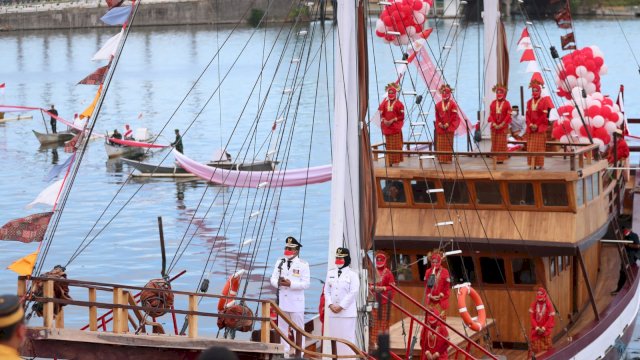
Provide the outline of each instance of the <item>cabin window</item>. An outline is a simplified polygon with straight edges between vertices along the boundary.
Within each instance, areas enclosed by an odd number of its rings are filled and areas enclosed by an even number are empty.
[[[559,256],[557,260],[558,273],[562,272],[564,269],[564,258],[561,256]]]
[[[569,256],[565,256],[564,264],[565,268],[565,269],[569,269],[570,265],[571,258]]]
[[[414,203],[425,203],[432,204],[438,202],[437,197],[437,193],[433,192],[429,192],[429,190],[433,190],[437,188],[434,181],[412,180],[411,183],[412,194]]]
[[[451,257],[447,257],[447,261],[452,280],[454,285],[467,282],[474,283],[476,282],[476,275],[474,262],[472,257],[468,256],[455,256]]]
[[[477,204],[484,205],[502,205],[502,198],[500,190],[500,182],[475,181],[476,198]]]
[[[516,258],[512,260],[512,269],[514,277],[514,284],[536,284],[535,265],[534,260],[527,258]]]
[[[480,262],[482,277],[483,282],[487,284],[505,284],[505,270],[504,259],[500,258],[481,257]]]
[[[589,176],[583,179],[585,183],[584,185],[585,197],[585,202],[589,202],[593,199],[592,184],[592,178],[593,177]]]
[[[384,179],[380,181],[382,189],[383,198],[385,202],[396,203],[402,203],[406,202],[406,197],[405,193],[404,184],[402,180],[396,179]]]
[[[411,281],[415,280],[412,272],[411,265],[410,256],[402,254],[395,254],[395,261],[392,262],[392,269],[395,274],[398,281]]]
[[[417,261],[418,269],[418,273],[419,279],[417,280],[424,280],[427,269],[430,267],[430,262],[427,255],[417,255],[415,261]]]
[[[575,184],[575,194],[577,205],[578,206],[582,206],[584,203],[583,184],[583,182],[581,178],[580,180],[576,181]]]
[[[549,271],[551,279],[557,275],[556,261],[556,257],[550,257],[549,259],[549,263],[550,271]]]
[[[568,202],[567,191],[565,183],[541,183],[542,197],[544,206],[568,206]]]
[[[462,181],[442,181],[444,192],[446,202],[452,204],[469,204],[469,195],[467,186],[466,182]]]
[[[508,184],[510,203],[512,205],[520,205],[524,206],[531,205],[535,205],[535,200],[533,187],[533,183],[510,183]]]
[[[593,191],[593,197],[596,198],[599,194],[599,175],[600,174],[596,173],[592,175]]]

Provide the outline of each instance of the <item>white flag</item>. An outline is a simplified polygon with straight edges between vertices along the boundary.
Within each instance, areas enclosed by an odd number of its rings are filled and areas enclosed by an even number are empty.
[[[101,60],[110,60],[114,55],[124,31],[125,30],[121,30],[121,32],[110,38],[97,53],[93,56],[92,61]]]
[[[58,195],[62,187],[64,178],[59,180],[58,180],[50,185],[46,188],[38,195],[36,199],[27,205],[26,208],[28,209],[32,207],[37,204],[42,204],[47,205],[54,206]]]
[[[529,61],[527,64],[527,66],[525,72],[528,73],[533,73],[540,72],[540,68],[536,61]]]

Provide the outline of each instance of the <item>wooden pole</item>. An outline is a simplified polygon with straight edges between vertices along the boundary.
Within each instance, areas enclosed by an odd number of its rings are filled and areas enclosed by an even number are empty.
[[[54,302],[46,302],[43,306],[43,319],[45,328],[53,328],[54,308]],[[44,294],[43,292],[44,297],[50,299],[54,298],[54,284],[53,280],[46,280],[44,284]]]
[[[114,333],[120,333],[123,331],[121,327],[122,325],[122,309],[118,307],[114,307],[113,310],[113,325],[112,325]],[[123,302],[121,300],[122,298],[122,289],[120,288],[114,287],[113,292],[113,305],[119,305]]]
[[[261,343],[270,343],[271,320],[263,321],[261,325]],[[271,305],[270,301],[262,303],[261,312],[262,317],[266,318],[270,318]]]
[[[97,331],[97,307],[95,306],[90,306],[89,309],[89,330],[92,331]],[[89,299],[88,299],[90,303],[95,303],[96,301],[96,289],[94,288],[89,288]]]
[[[54,326],[58,329],[63,329],[64,327],[64,308],[60,308],[60,311],[55,316],[55,320],[56,326]]]
[[[165,245],[163,232],[162,217],[158,216],[158,220],[159,234],[161,248],[162,262],[161,274],[165,279],[167,278],[166,269],[166,258]]]
[[[187,317],[189,322],[188,333],[188,338],[196,338],[198,335],[198,316],[194,314],[189,314]],[[198,310],[198,306],[197,297],[194,295],[189,295],[189,312],[195,312]]]
[[[26,287],[27,289],[26,283],[26,279],[22,278],[20,278],[18,279],[17,290],[17,296],[19,297],[23,297],[26,293]]]
[[[598,321],[600,320],[600,316],[598,312],[594,294],[590,282],[587,271],[585,266],[583,257],[580,249],[577,249],[577,257],[579,261],[580,265],[585,281],[591,302],[592,308],[594,312],[596,320]]]

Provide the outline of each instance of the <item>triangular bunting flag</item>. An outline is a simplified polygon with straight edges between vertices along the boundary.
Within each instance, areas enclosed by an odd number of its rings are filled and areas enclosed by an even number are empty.
[[[520,60],[521,64],[522,62],[531,61],[535,61],[535,55],[533,49],[528,49],[523,52],[523,53]]]
[[[52,207],[54,206],[57,199],[59,193],[62,187],[64,179],[60,179],[50,185],[41,192],[34,201],[28,204],[25,208],[30,208],[37,204],[41,204],[48,205]]]
[[[92,59],[93,61],[100,60],[111,60],[114,55],[119,44],[124,30],[123,30],[109,39],[107,41],[99,51],[94,55]]]
[[[11,270],[22,276],[31,275],[33,271],[35,264],[39,252],[38,250],[30,254],[15,261],[8,266],[7,269]]]
[[[561,46],[563,50],[568,50],[566,49],[572,45],[575,46],[575,40],[574,33],[572,32],[569,33],[560,37],[561,39]]]
[[[81,118],[90,118],[94,110],[101,93],[102,88],[101,84],[92,102],[80,115]]]
[[[26,217],[13,220],[10,221],[0,228],[0,240],[19,241],[24,243],[39,242],[43,240],[47,227],[54,212],[46,212],[31,215]]]
[[[524,38],[517,46],[517,50],[521,51],[524,50],[529,49],[533,49],[530,39],[531,38]]]
[[[529,30],[525,27],[522,32],[520,37],[520,41],[521,40],[526,37],[530,37],[528,31]]]
[[[542,77],[540,72],[536,72],[532,75],[531,80],[532,83],[535,80],[543,84],[544,84],[544,81]]]
[[[527,73],[533,73],[540,72],[540,68],[537,62],[535,61],[531,61],[527,63],[527,67],[525,71]]]
[[[567,29],[572,27],[572,23],[571,14],[568,8],[569,7],[565,7],[561,9],[554,15],[554,18],[558,26],[559,27],[563,29]]]
[[[112,8],[120,6],[124,1],[125,0],[105,0],[109,8],[112,9]]]
[[[131,6],[126,6],[122,7],[117,7],[113,8],[106,13],[100,20],[108,25],[123,25],[127,20],[131,11]]]
[[[77,83],[79,84],[90,85],[102,85],[104,81],[105,76],[109,68],[111,63],[109,63],[109,64],[99,68],[92,73],[87,76],[79,82]]]

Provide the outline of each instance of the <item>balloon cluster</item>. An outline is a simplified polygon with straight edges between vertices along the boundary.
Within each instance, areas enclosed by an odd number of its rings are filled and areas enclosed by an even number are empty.
[[[395,45],[407,45],[411,41],[417,40],[422,37],[423,27],[426,20],[426,15],[430,9],[431,5],[429,0],[399,0],[391,2],[391,5],[387,5],[380,14],[380,18],[376,22],[376,35],[384,40],[385,43],[392,43]],[[399,36],[387,33],[391,31],[400,33]]]
[[[600,76],[606,74],[608,70],[606,64],[604,64],[604,56],[600,49],[596,46],[591,46],[576,50],[562,58],[562,64],[558,66],[558,71],[556,77],[557,91],[558,95],[567,99],[571,99],[571,90],[577,87],[584,89],[586,93],[590,95],[600,91]]]
[[[587,129],[589,130],[594,142],[600,145],[600,151],[604,152],[611,141],[613,132],[617,130],[623,123],[623,116],[618,105],[613,103],[612,99],[604,96],[599,92],[595,92],[587,96],[586,99],[582,97],[582,89],[577,87],[572,90],[572,95],[579,107],[577,108],[572,105],[563,105],[558,108],[558,112],[560,116],[559,120],[554,123],[552,134],[554,138],[562,142],[570,142],[570,138],[577,139],[577,142],[584,143],[588,143]],[[585,128],[580,116],[581,114],[587,127]]]

